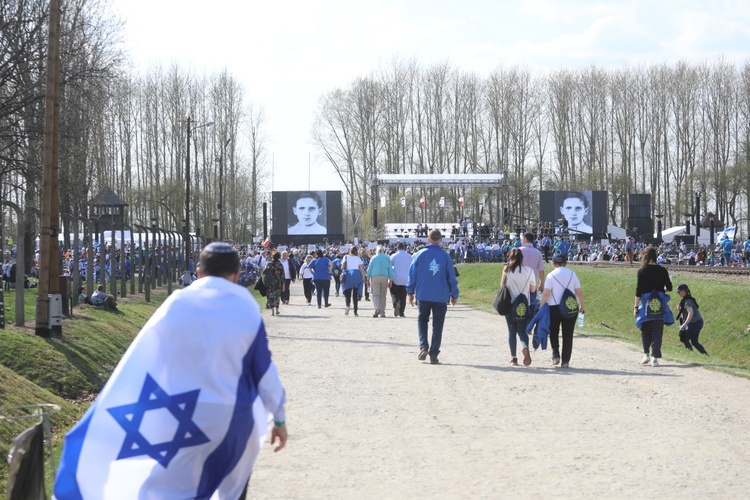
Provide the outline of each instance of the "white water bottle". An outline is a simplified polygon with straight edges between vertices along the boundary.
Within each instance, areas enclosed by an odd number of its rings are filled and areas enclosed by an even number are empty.
[[[580,312],[578,316],[578,327],[583,327],[584,325],[584,313],[582,312]]]

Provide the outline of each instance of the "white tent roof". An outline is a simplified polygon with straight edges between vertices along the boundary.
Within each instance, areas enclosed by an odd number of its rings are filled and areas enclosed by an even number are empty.
[[[684,233],[686,229],[686,225],[679,225],[681,226],[676,226],[662,230],[662,239],[667,242],[673,241],[674,237]],[[706,229],[702,229],[700,235],[697,239],[697,244],[703,244],[707,245],[710,244],[710,231]],[[696,235],[696,226],[692,225],[690,227],[690,235]],[[654,236],[656,239],[657,235],[655,232]],[[719,241],[717,237],[714,241]]]
[[[611,239],[618,240],[623,240],[627,239],[627,235],[626,230],[617,226],[613,225],[607,225],[607,232],[611,235]]]

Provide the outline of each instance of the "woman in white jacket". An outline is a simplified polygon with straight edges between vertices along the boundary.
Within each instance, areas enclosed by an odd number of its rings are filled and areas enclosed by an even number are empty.
[[[307,254],[305,261],[300,268],[299,273],[302,278],[304,295],[305,296],[307,305],[310,306],[311,304],[312,294],[314,286],[312,282],[313,274],[313,270],[308,266],[313,259],[312,255]]]

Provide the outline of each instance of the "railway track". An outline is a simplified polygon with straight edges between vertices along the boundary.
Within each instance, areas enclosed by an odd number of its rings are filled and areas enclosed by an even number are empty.
[[[750,267],[730,267],[708,266],[674,265],[662,265],[670,271],[670,274],[679,273],[685,273],[707,275],[729,276],[743,278],[750,278]],[[575,265],[606,268],[623,267],[629,267],[628,262],[594,261],[596,262],[578,261],[568,261],[568,265]],[[641,264],[636,263],[633,267],[634,269]]]

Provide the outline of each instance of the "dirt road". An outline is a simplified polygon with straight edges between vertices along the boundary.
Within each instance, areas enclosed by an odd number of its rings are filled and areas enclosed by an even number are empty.
[[[274,454],[268,445],[262,450],[249,486],[252,498],[342,498],[667,497],[747,498],[750,485],[750,381],[663,359],[660,367],[641,366],[639,349],[623,343],[585,337],[585,327],[576,335],[569,369],[551,367],[549,351],[532,352],[532,366],[510,367],[504,318],[460,305],[448,309],[439,366],[417,360],[416,308],[407,308],[406,318],[394,318],[389,307],[387,319],[372,318],[372,302],[361,303],[360,317],[344,316],[344,297],[332,297],[332,308],[306,307],[297,282],[289,306],[282,306],[280,317],[264,313],[273,354],[287,391],[289,443],[284,451]],[[677,342],[676,335],[667,335],[668,341]]]

